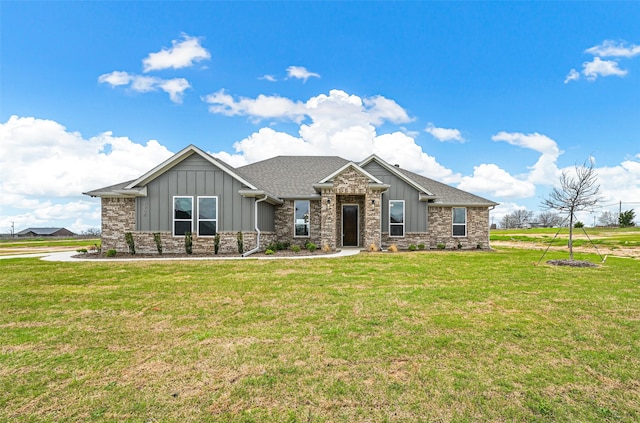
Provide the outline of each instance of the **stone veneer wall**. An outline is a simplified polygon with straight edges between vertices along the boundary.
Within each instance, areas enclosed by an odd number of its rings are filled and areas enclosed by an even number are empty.
[[[366,248],[373,244],[379,249],[381,240],[380,221],[381,191],[369,189],[369,179],[354,169],[347,169],[335,177],[332,188],[322,189],[322,245],[328,245],[332,250],[342,246],[341,233],[341,204],[358,204],[360,209],[359,224],[359,243],[361,248]]]
[[[124,234],[128,232],[132,232],[137,253],[158,253],[154,238],[154,232],[135,231],[135,198],[102,198],[102,226],[101,243],[102,251],[105,252],[110,249],[114,249],[119,252],[128,252],[128,247]],[[185,253],[184,236],[173,237],[170,231],[161,232],[163,253]],[[220,232],[220,244],[219,253],[238,253],[237,242],[237,232]],[[197,237],[194,233],[192,246],[194,254],[214,254],[214,237]],[[248,251],[256,247],[257,232],[243,232],[244,252]],[[264,250],[265,246],[277,239],[275,232],[261,232],[261,250]]]
[[[278,234],[277,241],[288,242],[292,245],[296,245],[303,247],[308,241],[316,244],[320,249],[321,245],[321,200],[310,200],[310,237],[294,237],[294,208],[295,200],[285,200],[284,204],[275,209],[275,233]]]
[[[452,207],[429,207],[428,211],[429,225],[429,243],[427,244],[429,248],[438,248],[438,244],[443,243],[447,249],[456,249],[459,245],[464,249],[475,249],[479,247],[483,249],[489,249],[489,209],[485,207],[467,207],[467,237],[452,237]]]
[[[131,232],[135,230],[135,198],[111,198],[103,197],[101,200],[101,220],[102,224],[101,233],[101,245],[103,252],[112,249],[119,251],[129,251],[124,236],[124,232]]]

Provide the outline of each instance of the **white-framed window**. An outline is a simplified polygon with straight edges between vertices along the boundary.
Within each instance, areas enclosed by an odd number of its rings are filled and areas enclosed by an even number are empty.
[[[452,235],[455,237],[467,237],[467,209],[460,207],[454,207],[452,210]]]
[[[185,235],[188,232],[193,232],[193,197],[189,196],[173,196],[173,236]]]
[[[310,200],[294,200],[294,237],[310,237]]]
[[[404,200],[389,200],[389,237],[404,237],[405,231],[405,204]]]
[[[214,236],[217,232],[218,208],[218,198],[215,196],[199,196],[197,200],[198,202],[198,222],[197,226],[198,230],[198,236]]]

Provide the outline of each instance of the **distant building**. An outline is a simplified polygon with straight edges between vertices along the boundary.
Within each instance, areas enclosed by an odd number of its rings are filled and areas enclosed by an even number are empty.
[[[16,233],[15,235],[19,237],[58,237],[75,236],[76,234],[70,231],[65,228],[28,228]]]

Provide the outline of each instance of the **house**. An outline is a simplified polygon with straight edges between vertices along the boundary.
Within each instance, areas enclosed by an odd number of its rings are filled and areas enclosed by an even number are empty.
[[[23,230],[16,233],[15,235],[19,237],[66,237],[75,236],[76,234],[70,231],[65,228],[28,228]]]
[[[237,235],[241,231],[246,251],[251,253],[262,250],[271,242],[278,241],[301,245],[311,242],[322,248],[337,249],[348,247],[385,249],[394,243],[399,249],[424,243],[427,248],[489,248],[489,212],[497,203],[452,187],[390,164],[375,155],[356,163],[336,156],[281,156],[235,168],[191,145],[137,179],[84,193],[101,199],[102,225],[102,248],[127,251],[125,232],[133,233],[137,252],[156,252],[154,233],[160,233],[164,251],[184,252],[184,234],[192,232],[194,253],[213,252],[215,235],[219,234],[220,252],[237,252]]]

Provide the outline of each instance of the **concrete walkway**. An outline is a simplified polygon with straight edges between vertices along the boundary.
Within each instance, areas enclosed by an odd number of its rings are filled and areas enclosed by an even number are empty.
[[[259,253],[246,257],[182,257],[178,258],[174,257],[156,257],[134,258],[114,258],[104,259],[76,258],[78,252],[72,251],[27,254],[0,256],[0,259],[21,258],[40,258],[45,261],[70,262],[102,262],[104,263],[118,261],[118,262],[133,261],[168,261],[185,260],[189,261],[200,260],[261,260],[294,259],[294,260],[305,259],[330,258],[345,257],[355,255],[359,253],[361,249],[353,248],[343,249],[332,254],[291,256],[277,256],[277,254],[268,256],[263,253]]]

